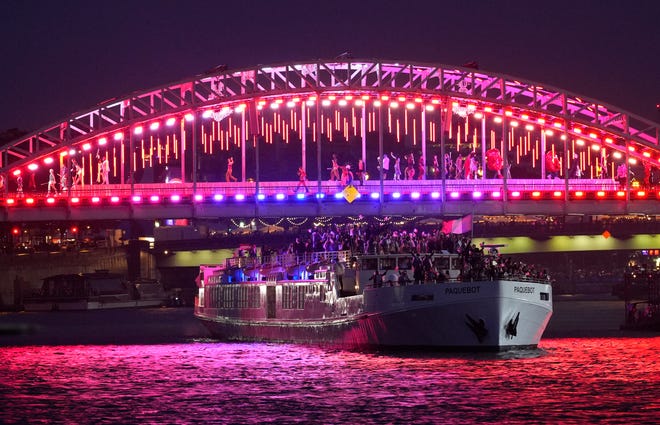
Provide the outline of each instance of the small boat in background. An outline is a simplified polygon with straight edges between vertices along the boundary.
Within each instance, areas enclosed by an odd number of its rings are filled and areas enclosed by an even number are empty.
[[[164,305],[168,298],[161,284],[157,280],[143,279],[133,282],[127,282],[120,273],[111,273],[107,270],[97,270],[91,273],[67,274],[54,275],[44,278],[41,289],[25,296],[23,304],[25,311],[87,310],[144,307],[154,307]]]

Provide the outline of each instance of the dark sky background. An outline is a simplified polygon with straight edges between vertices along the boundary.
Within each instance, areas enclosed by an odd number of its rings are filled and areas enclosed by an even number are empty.
[[[399,59],[458,65],[477,60],[481,70],[502,73],[551,85],[602,101],[659,122],[656,104],[660,102],[660,0],[615,1],[605,0],[514,1],[424,0],[411,1],[365,0],[302,1],[238,0],[233,1],[173,0],[54,1],[4,0],[0,3],[0,94],[0,131],[17,127],[23,130],[35,130],[108,99],[190,77],[223,63],[231,68],[262,64],[330,58],[349,50],[355,58]]]

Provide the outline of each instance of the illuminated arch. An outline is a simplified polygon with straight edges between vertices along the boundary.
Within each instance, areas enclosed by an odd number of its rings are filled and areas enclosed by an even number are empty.
[[[516,125],[543,138],[551,130],[571,143],[591,145],[595,150],[604,147],[629,160],[660,165],[659,139],[660,125],[610,105],[538,83],[472,69],[436,64],[353,59],[346,61],[324,61],[267,65],[235,70],[219,67],[210,73],[103,102],[93,108],[72,115],[0,148],[0,171],[8,173],[33,163],[65,157],[70,152],[92,153],[128,138],[137,145],[141,135],[171,133],[173,138],[196,138],[195,145],[203,149],[204,129],[202,124],[201,134],[194,134],[196,126],[187,120],[212,118],[217,122],[238,113],[231,136],[232,142],[245,144],[252,126],[258,124],[266,141],[273,134],[283,135],[292,127],[250,120],[250,106],[265,108],[300,108],[300,115],[327,101],[336,109],[346,102],[349,106],[373,110],[383,103],[390,111],[397,104],[420,114],[422,123],[416,122],[421,134],[416,137],[437,143],[442,136],[442,125],[457,119],[457,115],[470,116],[468,122],[480,114],[497,133],[497,138],[504,139]],[[312,113],[304,125],[314,129],[311,133],[312,139],[323,130],[316,127]],[[123,159],[139,167],[136,158],[122,145]],[[370,126],[366,121],[360,121],[361,128]],[[94,167],[90,160],[89,168],[93,173]],[[459,136],[450,132],[449,139]],[[172,150],[179,146],[173,141]]]

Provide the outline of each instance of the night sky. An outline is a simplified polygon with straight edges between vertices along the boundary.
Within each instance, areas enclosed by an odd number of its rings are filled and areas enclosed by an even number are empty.
[[[337,0],[331,1],[196,1],[155,0],[65,1],[3,0],[0,4],[0,50],[3,60],[0,69],[0,132],[13,127],[33,131],[105,100],[194,76],[222,63],[234,68],[262,64],[332,58],[348,50],[354,58],[394,59],[460,65],[473,60],[479,63],[480,69],[536,81],[605,102],[660,122],[656,104],[660,102],[660,0],[619,1],[440,1]]]

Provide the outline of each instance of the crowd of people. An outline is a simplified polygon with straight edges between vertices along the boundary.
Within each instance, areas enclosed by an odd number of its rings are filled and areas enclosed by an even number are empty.
[[[458,255],[460,271],[458,280],[465,281],[487,279],[492,280],[507,277],[550,280],[546,270],[501,255],[491,248],[473,244],[470,238],[464,235],[446,234],[439,229],[423,231],[417,229],[405,230],[389,225],[377,224],[368,224],[364,225],[350,224],[341,225],[334,224],[325,226],[318,226],[299,236],[287,246],[276,250],[263,247],[261,256],[280,255],[289,255],[301,257],[314,252],[327,252],[347,250],[355,255],[370,254],[384,256],[390,254],[409,254],[411,259],[414,283],[431,282],[442,282],[451,278],[434,263],[432,253],[446,252]],[[399,280],[405,282],[406,276]]]

